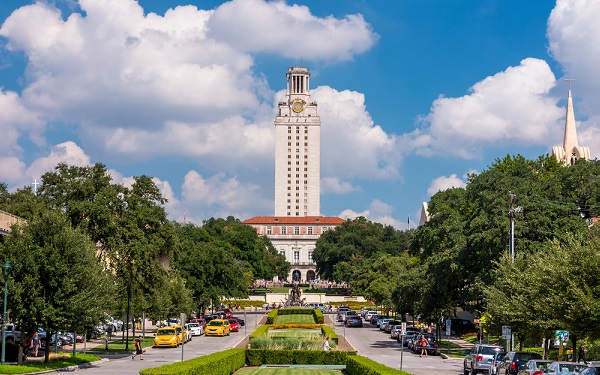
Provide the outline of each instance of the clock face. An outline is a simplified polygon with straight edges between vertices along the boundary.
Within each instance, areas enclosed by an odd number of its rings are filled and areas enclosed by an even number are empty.
[[[295,101],[292,105],[292,110],[297,113],[299,113],[303,111],[304,107],[303,103],[300,101]]]

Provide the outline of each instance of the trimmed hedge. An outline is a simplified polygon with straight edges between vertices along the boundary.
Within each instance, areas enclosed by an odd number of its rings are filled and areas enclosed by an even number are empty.
[[[321,331],[323,335],[323,336],[327,337],[327,336],[337,345],[339,342],[339,338],[335,331],[329,326],[323,325],[325,326],[321,326]]]
[[[193,359],[160,366],[161,367],[149,368],[140,370],[140,375],[189,375],[193,374],[214,375],[229,375],[246,365],[246,349],[230,349],[220,352],[214,353],[209,355],[193,358]]]
[[[324,316],[322,311],[318,309],[313,309],[313,316],[317,324],[323,324],[324,322]]]
[[[303,350],[279,350],[257,349],[247,349],[247,363],[251,366],[259,366],[263,364],[316,364],[339,365],[343,365],[347,363],[347,358],[351,356],[356,356],[356,352],[350,351],[325,351]]]
[[[249,340],[251,340],[254,338],[260,337],[264,337],[268,336],[268,334],[269,326],[263,325],[258,327],[257,327],[253,333],[249,335]]]
[[[275,310],[270,311],[268,315],[267,314],[266,324],[273,324],[278,314],[278,310],[277,309]]]
[[[412,375],[409,373],[401,370],[397,370],[384,365],[374,361],[366,357],[360,356],[348,356],[346,362],[346,373],[349,375]]]

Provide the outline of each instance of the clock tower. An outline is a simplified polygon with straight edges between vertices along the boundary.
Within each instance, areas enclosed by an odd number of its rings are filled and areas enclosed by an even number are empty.
[[[287,79],[286,99],[278,104],[278,113],[275,120],[275,216],[320,216],[320,120],[317,110],[317,102],[311,101],[309,85],[310,73],[306,67],[293,66],[289,68],[286,75]]]

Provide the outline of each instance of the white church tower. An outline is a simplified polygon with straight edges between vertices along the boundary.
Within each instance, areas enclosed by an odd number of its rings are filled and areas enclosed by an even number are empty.
[[[568,90],[568,99],[567,103],[565,125],[563,146],[554,146],[552,149],[552,154],[556,157],[558,161],[563,163],[566,165],[572,165],[579,159],[583,159],[590,160],[590,152],[589,147],[578,146],[578,142],[576,128],[576,123],[574,114],[572,97],[571,93],[571,89]]]
[[[289,68],[286,75],[287,79],[286,100],[279,103],[275,123],[275,216],[290,216],[295,217],[316,216],[320,215],[320,118],[317,112],[317,103],[310,100],[310,88],[309,84],[310,74],[306,67],[295,66]]]

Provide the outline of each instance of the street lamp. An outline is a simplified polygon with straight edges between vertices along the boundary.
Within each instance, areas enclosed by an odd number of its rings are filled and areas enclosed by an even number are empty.
[[[4,279],[4,298],[3,313],[2,320],[3,318],[2,337],[1,365],[5,365],[5,355],[6,333],[6,326],[7,322],[6,321],[7,299],[7,284],[11,271],[11,266],[7,260],[6,263],[2,266],[2,270]]]

